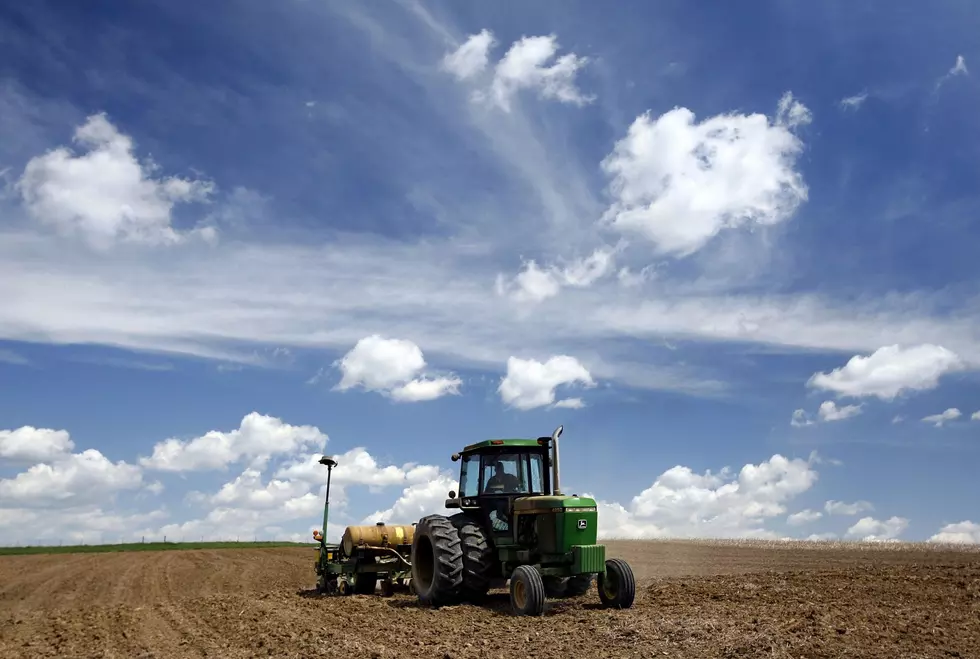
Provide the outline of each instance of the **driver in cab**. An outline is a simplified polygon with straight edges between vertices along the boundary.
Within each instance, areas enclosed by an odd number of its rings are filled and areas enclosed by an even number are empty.
[[[516,492],[520,491],[520,482],[517,476],[505,472],[502,461],[497,461],[494,465],[494,471],[493,475],[488,481],[485,489],[488,491],[499,492]]]

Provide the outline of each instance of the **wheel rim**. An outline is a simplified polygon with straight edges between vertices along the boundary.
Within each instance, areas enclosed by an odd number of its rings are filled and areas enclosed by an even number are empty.
[[[607,572],[603,581],[603,592],[608,600],[615,599],[618,589],[618,584],[615,575],[610,571]]]
[[[514,586],[514,599],[516,606],[520,609],[525,609],[527,597],[525,583],[521,580],[516,580]]]

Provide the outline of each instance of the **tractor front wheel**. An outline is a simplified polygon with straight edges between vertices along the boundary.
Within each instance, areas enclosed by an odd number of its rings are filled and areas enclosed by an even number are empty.
[[[531,566],[523,565],[517,567],[512,574],[510,582],[510,598],[513,611],[519,615],[526,615],[539,616],[543,613],[546,597],[542,578],[538,570]]]
[[[417,522],[411,550],[411,582],[421,603],[432,606],[437,606],[455,603],[459,596],[463,578],[463,553],[457,528],[443,515],[428,515]]]
[[[602,605],[607,608],[627,609],[632,606],[635,596],[635,581],[633,573],[629,565],[622,559],[614,558],[606,561],[605,565],[606,569],[605,574],[599,573],[597,583],[597,588]]]

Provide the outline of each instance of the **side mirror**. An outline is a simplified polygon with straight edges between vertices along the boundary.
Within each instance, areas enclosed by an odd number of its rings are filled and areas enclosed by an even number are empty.
[[[461,457],[459,453],[454,453],[453,455],[452,453],[451,460],[454,462],[458,461]]]
[[[451,509],[456,508],[461,508],[460,500],[456,498],[453,498],[445,500],[445,508]]]
[[[454,490],[450,490],[448,494],[449,498],[455,499],[456,497],[457,496],[455,491]]]

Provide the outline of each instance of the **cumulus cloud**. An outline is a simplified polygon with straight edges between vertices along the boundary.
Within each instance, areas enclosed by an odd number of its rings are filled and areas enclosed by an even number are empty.
[[[698,124],[689,108],[676,108],[654,119],[649,113],[639,116],[601,164],[604,172],[611,177],[610,190],[614,200],[602,219],[618,231],[639,234],[650,241],[658,253],[682,257],[699,250],[721,231],[744,226],[776,225],[790,217],[807,197],[807,187],[794,165],[803,145],[792,129],[810,122],[810,112],[788,92],[780,101],[774,120],[760,114],[728,114],[711,117]]]
[[[777,454],[758,464],[745,464],[734,477],[727,467],[715,475],[710,471],[699,474],[685,466],[675,466],[661,474],[652,485],[633,498],[629,507],[616,503],[602,502],[600,510],[600,533],[605,537],[653,538],[660,537],[778,537],[764,527],[765,521],[786,514],[786,504],[800,494],[810,489],[819,477],[809,461],[792,459]]]
[[[948,524],[944,525],[939,532],[930,537],[928,541],[943,543],[972,544],[980,544],[980,523],[976,523],[966,520],[961,522]]]
[[[803,427],[811,425],[814,423],[809,414],[803,409],[795,409],[791,417],[790,424],[795,427]]]
[[[70,453],[75,446],[67,431],[24,426],[13,430],[0,430],[0,461],[17,462],[47,462]]]
[[[169,244],[180,242],[193,233],[207,239],[215,237],[214,228],[208,227],[181,233],[172,226],[172,212],[175,204],[206,201],[215,188],[210,182],[173,176],[154,178],[157,167],[152,161],[140,163],[135,156],[133,138],[120,132],[103,113],[89,116],[75,131],[73,142],[87,150],[78,156],[65,146],[57,148],[30,160],[16,186],[30,215],[41,224],[53,228],[62,234],[83,236],[92,246],[104,248],[119,240],[144,243]]]
[[[583,94],[576,86],[576,74],[589,62],[588,58],[569,53],[556,57],[559,47],[556,34],[537,36],[525,36],[514,42],[494,67],[485,87],[477,88],[472,95],[473,101],[489,101],[504,111],[510,112],[513,99],[521,90],[533,90],[540,98],[578,105],[584,105],[592,101],[594,97]],[[486,76],[481,76],[489,67],[489,51],[497,44],[491,31],[484,29],[480,33],[470,35],[462,45],[443,57],[442,66],[460,80],[485,80]]]
[[[575,358],[567,355],[558,355],[550,358],[543,363],[533,359],[523,359],[511,356],[507,362],[507,372],[497,389],[504,404],[520,410],[527,410],[552,405],[574,408],[583,402],[579,399],[575,399],[578,403],[563,401],[555,402],[557,387],[578,384],[588,387],[594,387],[595,383],[589,371]]]
[[[378,511],[364,518],[361,524],[373,524],[379,522],[398,524],[411,524],[427,514],[439,513],[444,514],[452,514],[450,510],[446,509],[444,504],[450,490],[458,490],[458,482],[451,474],[444,472],[428,480],[410,485],[404,489],[399,497],[390,508]]]
[[[335,364],[342,374],[341,380],[334,388],[339,391],[360,387],[367,391],[379,392],[397,401],[412,402],[430,401],[451,394],[458,394],[462,381],[454,375],[429,376],[422,373],[426,364],[421,348],[410,340],[387,338],[378,335],[361,338],[352,349]]]
[[[229,431],[212,430],[201,436],[188,440],[170,438],[156,444],[150,457],[140,458],[140,464],[149,469],[178,472],[222,469],[241,460],[248,460],[253,467],[262,468],[272,456],[290,454],[304,449],[323,448],[328,440],[327,436],[314,426],[292,426],[275,417],[252,412],[242,419],[239,428]]]
[[[91,503],[101,503],[118,491],[138,489],[143,483],[141,469],[137,466],[121,461],[113,463],[96,449],[88,449],[82,452],[59,457],[48,463],[39,463],[18,474],[12,478],[0,480],[0,501],[4,507],[42,508],[54,505],[75,506]]]
[[[896,540],[908,526],[909,520],[901,517],[893,516],[886,520],[878,520],[869,516],[861,519],[847,530],[846,535],[850,537],[859,538],[864,541],[887,541]]]
[[[496,42],[490,30],[484,29],[480,33],[471,35],[467,39],[458,49],[445,55],[442,64],[444,68],[461,80],[468,79],[485,70],[489,62],[489,52]]]
[[[824,515],[819,511],[807,509],[789,515],[787,518],[787,524],[794,526],[801,526],[819,519]]]
[[[375,458],[363,447],[356,447],[333,457],[339,465],[332,470],[331,482],[340,486],[352,484],[369,486],[376,491],[380,488],[407,483],[420,482],[434,477],[439,471],[434,467],[410,463],[400,466],[391,465],[380,466]],[[278,478],[303,480],[308,483],[324,483],[326,476],[326,468],[317,462],[322,455],[316,453],[288,461],[279,467],[274,474]]]
[[[946,422],[958,419],[962,414],[958,408],[948,408],[942,412],[924,417],[921,421],[929,423],[933,423],[935,427],[942,427]]]
[[[862,411],[862,405],[847,405],[838,407],[834,401],[825,401],[820,405],[818,413],[821,421],[829,422],[842,420],[859,415]]]
[[[498,274],[495,285],[497,295],[507,296],[519,302],[539,302],[558,295],[562,287],[586,288],[613,271],[615,249],[599,248],[587,257],[573,261],[565,265],[553,265],[542,269],[535,260],[528,260],[519,274],[510,279]]]
[[[855,397],[875,397],[889,402],[902,394],[918,392],[934,389],[943,375],[963,369],[965,365],[957,354],[941,346],[928,343],[905,348],[897,344],[881,347],[868,356],[855,355],[843,366],[828,373],[818,372],[813,374],[806,384],[810,387],[835,392],[838,396]]]
[[[976,411],[978,412],[974,412],[971,416],[971,420],[978,421],[980,421],[980,411]]]
[[[873,505],[869,502],[861,500],[853,503],[847,503],[840,501],[832,500],[828,500],[825,504],[824,508],[828,515],[855,515],[865,511],[870,511],[874,509]]]
[[[735,475],[727,467],[717,474],[709,470],[701,474],[679,464],[661,474],[652,485],[633,498],[628,506],[599,499],[599,533],[602,538],[717,537],[744,537],[775,538],[781,536],[765,528],[765,522],[786,513],[786,504],[813,486],[818,476],[811,463],[800,459],[789,459],[778,454],[758,464],[746,464]],[[449,513],[443,506],[449,490],[459,488],[453,476],[442,471],[437,477],[407,486],[392,506],[365,517],[361,523],[389,522],[409,523],[428,513]],[[820,512],[804,511],[808,517],[820,517]]]

